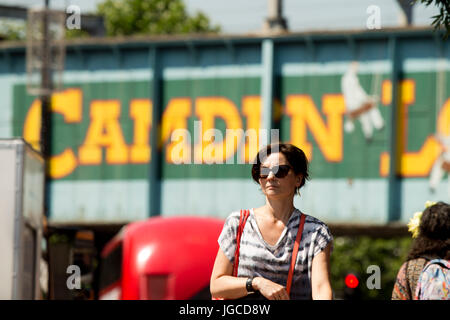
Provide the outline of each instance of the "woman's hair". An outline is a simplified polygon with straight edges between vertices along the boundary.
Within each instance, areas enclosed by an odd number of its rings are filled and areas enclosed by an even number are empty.
[[[305,184],[306,179],[310,180],[309,179],[308,168],[308,161],[304,152],[299,148],[291,144],[280,143],[268,145],[260,150],[257,155],[252,168],[252,177],[255,182],[259,184],[260,172],[261,163],[272,153],[278,152],[283,154],[288,162],[292,166],[293,170],[296,175],[302,174],[303,178],[300,187],[295,187],[295,193],[298,193],[299,189]]]
[[[408,255],[407,260],[415,259],[420,257],[450,259],[450,205],[443,202],[439,202],[425,209],[422,215],[419,227],[419,235],[414,241],[411,249]]]

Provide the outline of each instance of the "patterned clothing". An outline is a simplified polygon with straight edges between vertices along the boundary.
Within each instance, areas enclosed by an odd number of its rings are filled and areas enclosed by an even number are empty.
[[[243,231],[241,241],[239,263],[237,277],[261,276],[286,287],[286,285],[292,252],[300,221],[300,211],[296,208],[291,216],[278,241],[275,245],[269,245],[263,238],[258,226],[253,209],[251,209],[250,214]],[[296,261],[291,291],[291,299],[312,299],[311,280],[312,259],[325,248],[333,239],[331,234],[326,224],[311,216],[306,215],[305,223]],[[240,212],[233,212],[227,218],[223,229],[218,241],[221,249],[231,262],[234,263],[234,255],[236,247],[236,235],[239,222]]]
[[[427,260],[423,258],[419,258],[417,259],[413,259],[406,262],[402,265],[398,273],[392,294],[392,300],[413,300],[418,280],[421,273],[423,269],[427,262]]]
[[[442,259],[434,259],[429,262],[424,268],[420,276],[415,292],[414,300],[450,300],[449,288],[450,284],[450,261]]]

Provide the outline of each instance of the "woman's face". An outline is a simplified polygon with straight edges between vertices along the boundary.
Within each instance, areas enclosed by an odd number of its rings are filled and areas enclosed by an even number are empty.
[[[259,183],[260,183],[262,191],[267,197],[276,198],[284,198],[282,197],[290,198],[294,196],[295,192],[295,188],[300,186],[303,178],[301,173],[296,176],[290,164],[282,153],[272,153],[261,163]],[[282,177],[275,177],[276,171],[268,170],[278,166],[278,172],[283,173],[282,171],[288,171],[286,176]],[[264,174],[268,175],[266,178]]]

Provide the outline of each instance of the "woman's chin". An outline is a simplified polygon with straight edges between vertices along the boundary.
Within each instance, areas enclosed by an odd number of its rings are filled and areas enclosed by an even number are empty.
[[[285,193],[281,192],[281,191],[276,189],[276,188],[270,188],[272,189],[266,190],[265,195],[270,198],[285,198],[289,196]]]

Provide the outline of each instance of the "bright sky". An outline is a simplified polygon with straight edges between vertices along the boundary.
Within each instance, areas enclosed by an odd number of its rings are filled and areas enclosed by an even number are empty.
[[[356,29],[366,28],[366,22],[369,16],[366,11],[369,6],[374,5],[380,7],[381,27],[392,27],[399,26],[399,20],[400,10],[396,0],[283,0],[283,15],[287,20],[290,31]],[[200,10],[209,16],[212,23],[221,25],[223,32],[236,34],[257,32],[261,30],[264,21],[267,15],[267,0],[184,0],[190,13]],[[51,8],[64,8],[71,4],[79,5],[82,13],[95,12],[97,4],[104,0],[50,0]],[[423,5],[416,5],[413,14],[413,25],[431,25],[431,16],[438,13],[437,8],[427,8]],[[44,5],[44,0],[0,0],[0,4],[31,7],[29,6]]]

